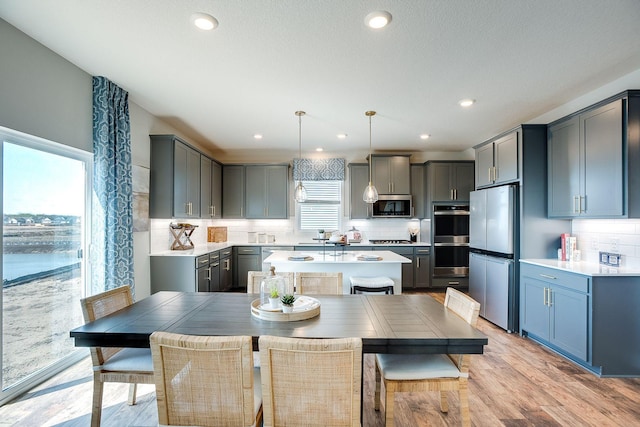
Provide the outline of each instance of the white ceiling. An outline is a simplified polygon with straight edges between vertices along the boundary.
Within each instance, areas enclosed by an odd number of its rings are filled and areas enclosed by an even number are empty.
[[[308,113],[302,120],[303,157],[320,145],[331,155],[367,151],[369,140],[367,110],[377,110],[373,123],[373,151],[461,151],[640,68],[640,1],[634,0],[221,0],[1,0],[0,17],[91,74],[105,76],[130,92],[130,100],[172,125],[186,137],[227,158],[261,147],[298,154],[298,119],[293,112],[302,109]],[[392,23],[381,31],[364,26],[364,17],[373,10],[386,10],[393,15]],[[216,17],[220,24],[216,30],[205,33],[189,24],[193,12],[206,12]],[[463,109],[456,103],[464,97],[478,100],[471,109]],[[419,140],[421,132],[433,135],[427,142]],[[335,138],[338,133],[349,134],[345,142]],[[265,135],[260,143],[253,138],[255,132]]]

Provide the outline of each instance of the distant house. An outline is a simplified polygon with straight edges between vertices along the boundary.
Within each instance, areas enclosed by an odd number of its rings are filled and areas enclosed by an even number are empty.
[[[49,218],[46,218],[42,219],[41,223],[44,225],[48,225],[52,224],[52,220]]]

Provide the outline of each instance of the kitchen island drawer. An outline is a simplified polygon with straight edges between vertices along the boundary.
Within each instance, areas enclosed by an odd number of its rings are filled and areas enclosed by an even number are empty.
[[[205,254],[207,255],[204,255],[196,257],[196,268],[207,267],[209,264],[209,254]]]
[[[535,265],[527,263],[521,262],[520,266],[521,274],[536,279],[541,280],[545,282],[550,283],[583,293],[590,293],[590,281],[588,276],[569,272],[554,268]]]

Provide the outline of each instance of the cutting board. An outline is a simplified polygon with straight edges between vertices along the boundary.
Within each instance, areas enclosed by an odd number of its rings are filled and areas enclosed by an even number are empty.
[[[227,240],[227,227],[208,227],[208,242],[226,242]]]

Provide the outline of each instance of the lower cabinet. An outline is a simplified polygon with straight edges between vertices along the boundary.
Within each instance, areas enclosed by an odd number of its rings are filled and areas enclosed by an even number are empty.
[[[521,264],[521,313],[520,318],[522,335],[531,336],[570,357],[585,362],[590,362],[589,351],[589,313],[590,277],[554,269],[526,264]]]
[[[508,331],[513,331],[516,327],[510,320],[510,290],[514,280],[513,267],[513,260],[490,256],[477,253],[469,253],[469,295],[480,303],[480,316]]]
[[[233,285],[233,271],[232,252],[232,248],[227,248],[219,251],[220,255],[219,280],[220,291],[227,291],[231,289]]]
[[[151,293],[162,291],[197,292],[216,292],[230,290],[232,281],[230,272],[231,268],[230,261],[226,264],[221,254],[229,253],[225,258],[230,260],[231,247],[230,248],[195,257],[186,255],[150,256]],[[228,272],[224,269],[225,265],[229,268]]]
[[[416,247],[415,252],[413,265],[414,269],[414,288],[429,288],[431,285],[431,275],[430,264],[431,256],[429,247]]]
[[[247,285],[247,277],[249,271],[262,271],[261,252],[261,246],[238,246],[233,248],[234,275],[233,286],[234,289],[246,289]]]

